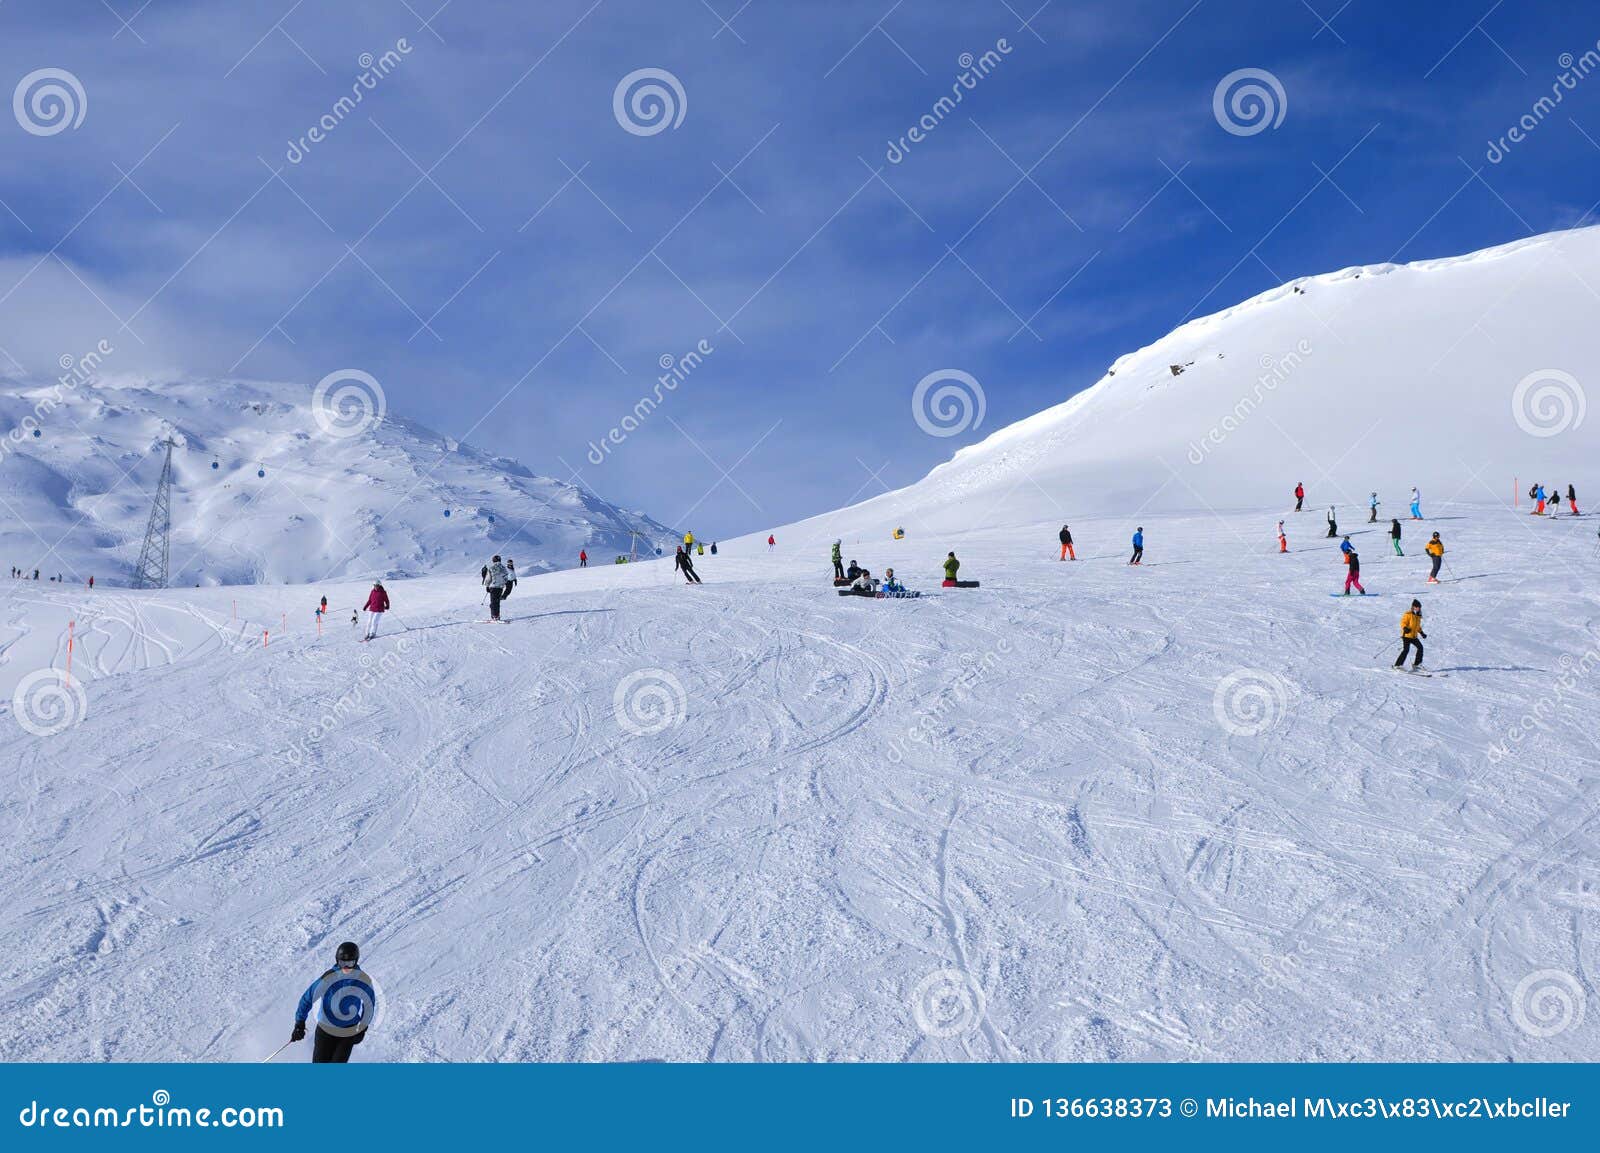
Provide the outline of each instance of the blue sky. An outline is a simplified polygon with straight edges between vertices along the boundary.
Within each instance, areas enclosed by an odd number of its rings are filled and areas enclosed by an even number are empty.
[[[760,530],[911,482],[958,447],[1091,385],[1118,355],[1285,280],[1356,264],[1451,255],[1588,220],[1600,187],[1600,75],[1578,79],[1553,111],[1533,107],[1600,36],[1593,4],[1380,4],[1373,0],[1224,0],[789,2],[763,0],[391,0],[233,0],[11,0],[0,7],[0,73],[10,87],[42,68],[66,70],[83,90],[82,122],[42,135],[6,118],[0,221],[0,366],[50,377],[55,360],[111,338],[109,369],[315,381],[338,368],[362,368],[382,382],[389,409],[712,538]],[[986,400],[982,424],[953,437],[929,436],[911,409],[918,381],[945,368],[970,373]],[[1267,71],[1283,91],[1282,118],[1258,132],[1228,131],[1213,111],[1218,82],[1242,68]],[[669,72],[682,93],[681,117],[655,132],[627,131],[613,104],[619,82],[641,68]],[[590,449],[656,388],[660,362],[704,343],[713,350],[620,445]],[[934,111],[973,57],[997,53],[954,110]],[[1529,114],[1538,122],[1491,163],[1488,147]],[[936,125],[891,161],[889,147],[928,114]],[[324,115],[336,126],[289,156]],[[367,70],[360,105],[334,112]],[[362,62],[395,51],[380,80]]]

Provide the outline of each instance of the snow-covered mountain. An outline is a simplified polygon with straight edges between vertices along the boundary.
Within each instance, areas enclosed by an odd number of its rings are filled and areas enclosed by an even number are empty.
[[[1309,510],[1339,506],[1342,520],[1362,516],[1375,489],[1387,514],[1404,514],[1412,485],[1420,486],[1424,505],[1444,500],[1505,501],[1535,481],[1599,498],[1600,418],[1585,419],[1586,391],[1600,388],[1600,227],[1542,235],[1461,257],[1402,265],[1371,265],[1298,280],[1181,327],[1147,347],[1118,359],[1094,387],[964,449],[918,484],[806,523],[804,535],[857,532],[877,538],[893,528],[956,533],[990,523],[1022,523],[1146,509],[1196,511],[1278,505],[1303,481]],[[925,391],[918,419],[941,433],[969,427],[979,410],[975,388],[956,380]]]
[[[382,410],[374,392],[352,377],[317,390],[305,385],[218,380],[103,379],[72,365],[59,382],[0,385],[0,559],[79,583],[94,574],[100,583],[125,584],[138,557],[169,435],[173,438],[171,584],[304,583],[342,577],[398,576],[475,569],[491,551],[511,555],[525,573],[575,565],[581,547],[598,559],[632,551],[636,532],[641,554],[670,538],[670,532],[640,513],[620,509],[569,483],[535,474],[515,461],[485,454]]]

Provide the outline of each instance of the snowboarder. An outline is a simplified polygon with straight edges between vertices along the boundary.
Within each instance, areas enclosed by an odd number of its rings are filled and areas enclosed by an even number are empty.
[[[1402,527],[1398,518],[1391,518],[1391,524],[1390,535],[1395,555],[1400,556],[1404,555],[1401,547]]]
[[[1422,520],[1423,519],[1420,509],[1420,493],[1417,487],[1413,486],[1411,493],[1410,509],[1411,519],[1416,520]]]
[[[1285,554],[1288,552],[1286,535],[1284,527],[1284,520],[1279,520],[1277,527],[1277,534],[1279,546],[1279,554]]]
[[[1330,505],[1326,516],[1328,528],[1326,536],[1331,539],[1339,536],[1335,510],[1334,506]]]
[[[836,580],[845,579],[845,572],[842,560],[842,540],[836,539],[832,546],[831,557],[834,568],[834,575]]]
[[[292,1044],[305,1038],[307,1020],[315,1006],[320,1005],[312,1058],[312,1063],[348,1063],[353,1047],[362,1042],[376,1012],[376,997],[372,980],[359,966],[359,947],[354,942],[344,942],[338,946],[334,965],[309,986],[298,1003],[290,1040]]]
[[[858,578],[862,570],[856,561],[852,559],[849,563],[849,567],[844,574],[844,579],[852,582]]]
[[[483,583],[488,592],[490,611],[490,621],[496,622],[500,621],[500,607],[509,578],[509,574],[499,555],[494,555],[483,571]]]
[[[1376,523],[1378,516],[1378,511],[1380,503],[1378,499],[1378,495],[1374,490],[1370,497],[1370,508],[1369,523]]]
[[[688,551],[679,546],[675,562],[675,568],[683,572],[686,578],[686,583],[693,584],[703,583],[694,570],[692,558]]]
[[[1360,595],[1366,596],[1365,591],[1359,580],[1360,564],[1359,555],[1352,547],[1345,555],[1345,560],[1347,564],[1347,576],[1344,588],[1343,595],[1348,596],[1353,586]]]
[[[88,587],[91,591],[94,586],[94,578],[92,574],[88,579]]]
[[[1129,562],[1130,565],[1141,565],[1144,548],[1144,542],[1142,526],[1138,526],[1133,536],[1132,541],[1133,552]]]
[[[774,535],[769,535],[768,542],[769,548],[769,552],[774,551],[776,543]]]
[[[954,552],[950,551],[943,565],[944,577],[944,584],[953,586],[957,580],[961,563]]]
[[[586,550],[580,550],[580,568],[586,568],[587,566],[588,559]]]
[[[1061,560],[1076,559],[1073,539],[1068,526],[1064,524],[1060,531],[1059,538],[1061,545]]]
[[[1425,546],[1425,551],[1431,558],[1432,564],[1431,571],[1426,583],[1433,584],[1440,583],[1438,576],[1443,559],[1444,549],[1439,532],[1434,532],[1431,539]]]
[[[710,550],[712,556],[718,556],[718,543],[713,540]]]
[[[882,588],[884,593],[892,596],[907,593],[906,587],[896,579],[894,568],[888,568]]]
[[[369,615],[366,631],[362,639],[367,642],[375,637],[381,617],[390,607],[389,599],[381,581],[375,581],[364,608]]]
[[[1579,509],[1576,500],[1575,487],[1569,483],[1567,490],[1567,499],[1570,515],[1576,516],[1580,515]]]
[[[1302,482],[1297,482],[1294,492],[1296,499],[1295,511],[1300,513],[1303,509],[1303,503],[1305,492]]]
[[[870,597],[877,597],[877,583],[871,576],[868,570],[863,569],[848,590],[851,595]]]
[[[1393,667],[1397,669],[1402,668],[1413,645],[1417,651],[1411,669],[1416,670],[1421,668],[1424,652],[1422,642],[1426,635],[1422,628],[1422,607],[1419,600],[1413,599],[1410,610],[1403,615],[1401,622],[1402,649]]]

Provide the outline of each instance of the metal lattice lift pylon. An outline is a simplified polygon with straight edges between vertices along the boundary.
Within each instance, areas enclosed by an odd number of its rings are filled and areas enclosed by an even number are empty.
[[[168,580],[171,524],[170,495],[172,476],[172,452],[176,442],[169,436],[165,442],[166,450],[164,465],[157,487],[154,502],[132,582],[132,588],[165,588]]]

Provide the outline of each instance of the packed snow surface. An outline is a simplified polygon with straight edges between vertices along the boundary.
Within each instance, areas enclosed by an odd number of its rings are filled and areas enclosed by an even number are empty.
[[[1591,299],[1571,270],[1600,283],[1595,233],[1572,233],[1452,262],[1315,279],[1194,324],[1123,362],[1099,388],[965,451],[919,484],[812,521],[724,544],[689,588],[661,561],[526,578],[491,625],[473,572],[388,582],[393,609],[366,645],[350,621],[367,581],[144,591],[26,581],[5,587],[0,624],[0,1059],[260,1060],[287,1040],[295,1002],[345,938],[360,941],[383,1010],[357,1060],[1590,1059],[1597,1050],[1600,636],[1595,517],[1535,517],[1511,498],[1534,479],[1596,497],[1594,430],[1571,389],[1521,412],[1512,398],[1529,373],[1583,374],[1597,361]],[[834,595],[827,549],[833,539],[878,575],[891,565],[924,599],[874,602]],[[1421,598],[1430,678],[1392,670],[1402,611]],[[1366,597],[1336,598],[1346,570],[1323,524],[1330,503],[1361,554]],[[1240,416],[1264,351],[1281,356],[1304,338],[1315,350]],[[1447,546],[1444,584],[1428,586],[1422,544],[1436,530]],[[953,548],[979,590],[939,589],[940,565]],[[1232,413],[1234,425],[1193,464],[1185,454]],[[1056,560],[1061,523],[1071,522],[1078,561]],[[1126,564],[1134,527],[1145,528],[1145,564]],[[1413,483],[1423,487],[1423,522],[1403,508]],[[1389,546],[1389,516],[1403,517],[1403,557]],[[1291,513],[1294,481],[1307,483],[1306,513]],[[1375,526],[1363,507],[1372,488],[1385,503]]]

